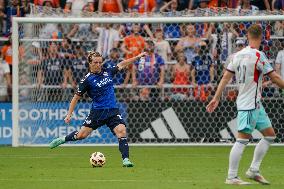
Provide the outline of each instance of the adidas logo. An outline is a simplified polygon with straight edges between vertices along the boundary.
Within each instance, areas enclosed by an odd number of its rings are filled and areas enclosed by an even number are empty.
[[[234,119],[227,123],[228,126],[229,127],[224,129],[219,132],[221,136],[221,137],[223,140],[227,140],[232,139],[232,137],[229,132],[230,130],[232,134],[233,134],[235,139],[236,139],[238,134],[237,127],[237,118]],[[260,139],[262,138],[262,134],[257,130],[255,129],[252,134],[252,138],[256,139]]]
[[[173,137],[169,130],[170,128],[175,138],[180,139],[189,139],[189,137],[180,121],[172,107],[167,109],[162,112],[162,115],[165,121],[165,123],[162,118],[159,118],[152,122],[151,121],[151,125],[156,134],[158,138],[163,139],[172,139]],[[140,133],[140,137],[143,139],[154,139],[156,138],[151,128],[148,128],[148,129]],[[167,128],[166,124],[168,125],[169,129]]]

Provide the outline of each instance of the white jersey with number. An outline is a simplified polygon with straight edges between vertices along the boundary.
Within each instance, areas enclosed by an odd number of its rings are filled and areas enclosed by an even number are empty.
[[[239,93],[237,99],[237,110],[250,110],[255,109],[260,102],[261,98],[262,86],[262,80],[264,75],[268,74],[273,71],[273,69],[264,53],[256,49],[247,46],[247,47],[236,53],[234,57],[227,67],[227,70],[235,74],[236,78],[236,82],[239,88]]]

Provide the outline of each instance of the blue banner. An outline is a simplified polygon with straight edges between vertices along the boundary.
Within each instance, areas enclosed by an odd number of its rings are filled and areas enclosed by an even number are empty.
[[[20,127],[19,130],[20,132],[19,141],[21,145],[40,144],[48,144],[52,140],[57,137],[64,136],[73,131],[79,130],[82,124],[89,113],[90,109],[91,103],[78,103],[74,111],[70,125],[67,125],[63,122],[68,110],[69,104],[70,103],[60,102],[58,103],[30,103],[20,104],[19,115],[19,123]],[[12,103],[0,103],[0,144],[12,144]],[[84,140],[78,141],[75,143],[90,144],[108,144],[117,143],[117,139],[112,133],[108,127],[104,126],[92,132],[90,136]],[[127,105],[120,102],[119,107],[123,117],[125,121],[127,117],[126,109],[127,111]]]

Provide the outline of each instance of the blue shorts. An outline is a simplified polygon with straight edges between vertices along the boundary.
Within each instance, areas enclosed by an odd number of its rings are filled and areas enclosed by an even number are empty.
[[[107,125],[113,133],[114,134],[115,134],[113,130],[114,128],[120,124],[122,124],[126,126],[125,122],[122,117],[118,108],[114,108],[112,109],[92,109],[91,111],[85,120],[83,124],[83,126],[91,128],[94,130],[104,125]]]
[[[252,134],[253,130],[256,129],[259,131],[272,127],[271,121],[270,120],[262,105],[260,103],[259,107],[253,110],[238,111],[238,117],[237,115],[238,123],[238,131],[244,133],[248,134]]]

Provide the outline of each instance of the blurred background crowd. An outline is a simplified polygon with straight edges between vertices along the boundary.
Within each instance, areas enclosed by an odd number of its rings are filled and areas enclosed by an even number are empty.
[[[33,95],[42,97],[33,100],[69,100],[79,82],[88,71],[88,64],[86,58],[88,51],[95,50],[101,53],[104,58],[104,67],[109,67],[115,65],[123,59],[133,57],[144,51],[149,52],[145,58],[138,61],[126,71],[119,74],[114,78],[119,97],[134,100],[185,100],[190,99],[194,100],[207,101],[210,97],[234,53],[247,46],[246,35],[246,30],[253,22],[237,22],[235,23],[203,23],[181,24],[176,23],[160,24],[142,24],[138,23],[112,24],[35,24],[24,32],[20,32],[21,41],[19,50],[21,74],[20,81],[21,85],[35,85],[39,90],[34,90],[43,95]],[[90,16],[94,13],[98,14],[103,13],[107,16],[115,16],[119,14],[134,14],[142,17],[146,15],[151,16],[151,13],[160,14],[164,16],[182,16],[187,13],[194,14],[198,11],[205,15],[210,15],[210,12],[228,11],[234,15],[256,15],[264,10],[267,14],[284,14],[284,0],[141,0],[36,0],[32,1],[26,0],[0,0],[0,84],[0,101],[11,101],[12,48],[11,43],[11,19],[15,16],[20,17],[27,16],[54,16],[58,15],[78,17]],[[263,40],[261,48],[277,72],[284,78],[284,21],[271,22],[263,21],[258,23],[263,27]],[[283,92],[277,89],[268,80],[263,83],[264,90],[263,97],[283,97]],[[237,96],[234,79],[223,96],[229,100],[234,100]],[[21,95],[26,98],[31,94],[29,90],[23,90]],[[26,40],[34,38],[41,40]]]

